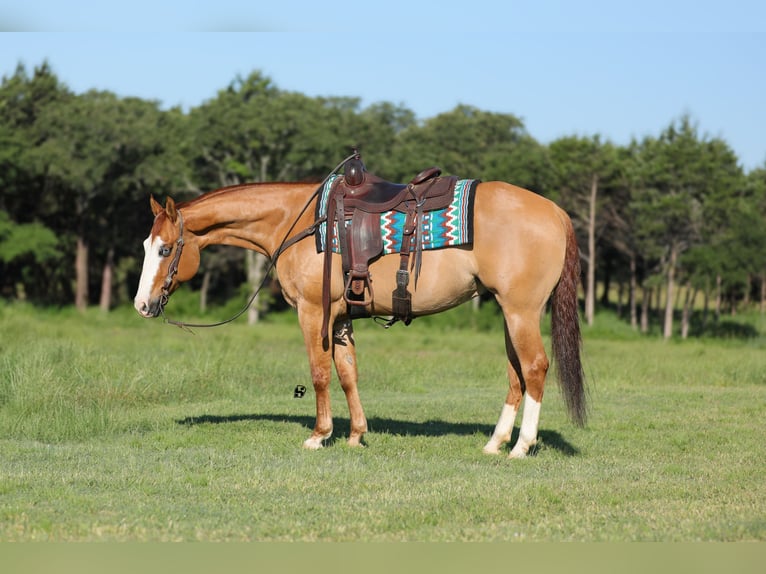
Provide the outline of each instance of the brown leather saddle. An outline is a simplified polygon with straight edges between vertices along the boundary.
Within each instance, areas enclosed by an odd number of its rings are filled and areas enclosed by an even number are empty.
[[[332,270],[332,247],[337,224],[337,242],[341,255],[345,283],[344,296],[351,318],[370,317],[366,309],[374,300],[373,284],[368,265],[383,252],[383,244],[380,220],[383,212],[398,211],[405,214],[405,223],[401,242],[400,265],[396,278],[396,288],[392,294],[393,321],[400,320],[407,324],[411,323],[411,295],[408,289],[410,271],[414,268],[416,286],[420,271],[422,251],[421,231],[424,212],[448,208],[452,204],[457,177],[440,177],[440,168],[432,167],[424,170],[406,184],[388,182],[366,171],[359,153],[345,165],[344,175],[336,179],[329,193],[327,212],[327,231],[323,275],[323,294],[324,320],[321,337],[327,337],[330,305],[329,287]],[[415,260],[409,262],[412,252]]]

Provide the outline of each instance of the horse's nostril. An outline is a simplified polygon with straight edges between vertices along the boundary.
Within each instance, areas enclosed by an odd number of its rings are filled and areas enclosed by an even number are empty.
[[[144,301],[145,302],[136,302],[134,306],[136,310],[139,314],[143,316],[147,316],[149,313],[149,307],[148,303]]]

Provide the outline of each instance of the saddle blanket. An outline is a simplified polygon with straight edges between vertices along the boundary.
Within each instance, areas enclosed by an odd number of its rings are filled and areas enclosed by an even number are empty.
[[[424,250],[471,244],[473,240],[473,214],[474,192],[480,180],[470,179],[461,179],[456,182],[453,200],[447,209],[424,212],[421,227],[422,246]],[[380,221],[383,244],[383,254],[400,253],[401,245],[406,214],[394,210],[381,214]],[[336,174],[329,179],[323,188],[317,206],[317,216],[325,215],[331,187],[336,178],[343,175]],[[327,232],[326,222],[322,222],[316,235],[316,245],[318,253],[324,252]],[[337,241],[337,223],[332,246],[334,252],[339,253]],[[415,251],[415,242],[413,241],[409,251]]]

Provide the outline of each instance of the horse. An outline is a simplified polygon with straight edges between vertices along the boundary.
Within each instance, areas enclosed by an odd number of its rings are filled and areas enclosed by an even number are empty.
[[[585,381],[580,357],[582,342],[578,315],[579,251],[571,220],[563,209],[539,194],[502,181],[486,181],[475,186],[473,214],[474,228],[472,244],[422,251],[422,271],[411,295],[412,317],[442,312],[472,299],[485,289],[493,294],[503,313],[509,388],[496,425],[482,452],[498,455],[509,441],[523,398],[524,402],[519,435],[508,456],[523,459],[537,442],[540,411],[549,363],[540,329],[542,315],[550,302],[552,352],[561,392],[572,422],[584,426],[587,415]],[[368,428],[358,389],[358,375],[352,316],[343,292],[345,284],[339,254],[331,254],[335,261],[329,287],[329,333],[321,327],[328,321],[322,292],[323,258],[311,236],[316,230],[317,183],[269,182],[228,186],[180,203],[167,196],[164,207],[151,195],[150,206],[155,219],[149,235],[143,243],[145,254],[134,306],[141,317],[159,317],[171,294],[198,271],[201,251],[209,245],[225,244],[253,250],[266,256],[274,265],[285,300],[296,309],[307,352],[316,405],[315,428],[302,445],[308,449],[321,449],[334,432],[329,389],[333,364],[348,405],[350,420],[349,446],[361,446]],[[389,253],[369,262],[375,286],[374,295],[366,309],[370,316],[390,316],[400,256]]]

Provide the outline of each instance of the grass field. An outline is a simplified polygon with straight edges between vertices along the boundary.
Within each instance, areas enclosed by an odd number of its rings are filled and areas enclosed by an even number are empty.
[[[748,317],[756,337],[664,342],[638,335],[606,313],[585,333],[584,362],[590,381],[590,423],[582,430],[568,423],[553,377],[549,382],[541,416],[540,447],[525,461],[483,455],[480,450],[494,427],[506,390],[503,338],[491,319],[478,322],[459,309],[456,315],[425,319],[384,331],[368,321],[356,322],[362,398],[371,427],[363,450],[345,446],[349,418],[341,390],[334,384],[335,441],[316,453],[300,448],[313,426],[314,405],[304,348],[294,313],[277,316],[253,328],[238,324],[190,334],[157,321],[140,320],[129,308],[111,314],[39,311],[26,306],[0,306],[0,541],[174,541],[294,540],[351,541],[711,541],[766,540],[766,330],[761,316]],[[297,383],[310,387],[304,399],[292,397]]]

